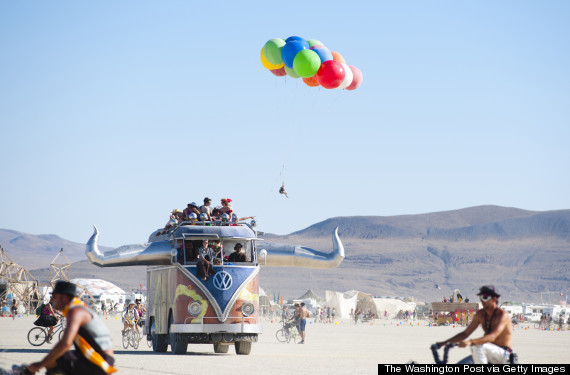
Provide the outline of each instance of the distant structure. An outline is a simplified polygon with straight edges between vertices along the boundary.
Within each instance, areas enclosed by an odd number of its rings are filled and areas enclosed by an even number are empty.
[[[38,284],[37,280],[23,267],[17,264],[9,257],[4,249],[0,245],[0,300],[16,299],[18,308],[19,309],[23,308],[28,313],[34,309],[38,302],[39,295]]]
[[[61,248],[58,254],[54,258],[51,262],[50,267],[50,283],[52,288],[54,288],[56,282],[59,280],[71,281],[70,275],[71,267],[69,260],[64,253],[63,248]],[[84,289],[80,294],[80,298],[82,297],[85,301],[88,297],[95,304],[95,299],[87,289]],[[56,260],[61,256],[64,263],[56,263]]]
[[[59,252],[50,263],[50,283],[53,289],[57,280],[61,280],[70,281],[70,273],[71,265],[68,259],[65,255],[62,247]],[[66,263],[56,263],[56,260],[61,256]]]

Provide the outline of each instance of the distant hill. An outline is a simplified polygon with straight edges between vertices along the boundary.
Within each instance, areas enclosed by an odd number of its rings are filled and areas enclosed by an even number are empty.
[[[16,263],[24,266],[29,269],[44,267],[49,267],[50,263],[58,254],[60,249],[64,248],[64,253],[70,262],[74,262],[85,259],[85,244],[81,244],[66,240],[56,235],[50,234],[35,235],[19,232],[14,230],[0,229],[0,244],[4,249],[10,258]],[[104,251],[110,248],[102,247]]]
[[[558,292],[570,293],[570,210],[540,212],[495,206],[479,206],[457,210],[414,215],[345,217],[331,218],[285,236],[266,234],[264,239],[274,242],[297,244],[328,252],[332,247],[331,235],[335,227],[339,227],[339,234],[345,246],[346,257],[340,267],[332,270],[320,270],[297,268],[262,267],[261,284],[266,290],[290,297],[298,297],[310,289],[323,296],[326,289],[341,290],[355,289],[378,295],[414,296],[422,300],[439,300],[450,295],[453,289],[460,289],[463,295],[473,297],[480,285],[495,284],[506,300],[533,301],[565,299]],[[104,269],[93,266],[84,259],[84,245],[70,242],[55,236],[32,236],[13,231],[0,230],[0,243],[16,261],[18,251],[19,263],[31,269],[38,264],[45,269],[31,272],[42,280],[49,279],[49,263],[62,246],[70,260],[83,260],[72,265],[72,278],[75,271],[82,277],[100,277],[115,283],[125,289],[138,288],[139,284],[144,284],[146,276],[144,267],[123,268],[117,273],[115,268]]]

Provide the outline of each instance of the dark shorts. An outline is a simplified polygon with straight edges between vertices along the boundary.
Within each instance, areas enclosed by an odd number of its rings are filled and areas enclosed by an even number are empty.
[[[75,350],[69,351],[57,359],[57,368],[66,374],[71,375],[81,374],[82,375],[106,375],[106,373],[100,368],[88,360]],[[103,357],[110,365],[114,365],[114,358],[104,354]]]
[[[299,330],[300,332],[304,332],[306,327],[306,319],[300,319],[299,322]]]

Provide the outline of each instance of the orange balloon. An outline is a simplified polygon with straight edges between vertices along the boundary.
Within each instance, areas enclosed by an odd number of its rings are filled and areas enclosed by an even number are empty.
[[[305,84],[306,84],[311,87],[318,87],[319,85],[319,84],[316,78],[316,75],[311,77],[306,78],[302,78]]]
[[[336,52],[331,52],[332,56],[333,56],[333,60],[338,62],[341,63],[345,63],[346,65],[346,62],[342,55],[340,53]]]

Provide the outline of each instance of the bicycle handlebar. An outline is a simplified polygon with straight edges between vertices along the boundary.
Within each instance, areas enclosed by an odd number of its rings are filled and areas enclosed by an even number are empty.
[[[438,351],[438,347],[437,344],[433,344],[430,348],[431,348],[434,359],[437,365],[438,364],[445,364],[448,362],[448,358],[449,350],[453,347],[455,347],[459,345],[456,343],[449,343],[445,345],[444,349],[444,353],[443,360],[440,360]]]

